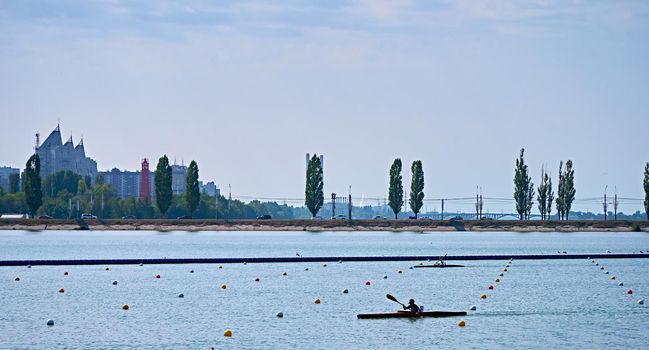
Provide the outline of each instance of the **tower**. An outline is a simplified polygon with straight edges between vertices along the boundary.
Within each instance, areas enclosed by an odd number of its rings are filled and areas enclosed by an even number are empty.
[[[140,189],[139,198],[143,199],[150,202],[151,197],[149,183],[149,166],[148,159],[144,158],[141,163],[140,184]]]

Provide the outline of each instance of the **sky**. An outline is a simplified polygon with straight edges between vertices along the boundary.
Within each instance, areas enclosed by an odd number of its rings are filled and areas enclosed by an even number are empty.
[[[226,194],[231,184],[233,197],[303,198],[306,152],[325,155],[325,191],[346,194],[351,185],[353,197],[370,205],[387,195],[389,166],[396,157],[404,161],[404,188],[409,188],[411,162],[423,161],[427,199],[473,197],[479,185],[485,197],[512,198],[515,159],[522,147],[536,184],[544,166],[557,181],[559,161],[570,159],[574,162],[578,210],[600,210],[605,186],[625,198],[642,198],[642,170],[649,157],[649,1],[494,1],[488,0],[420,1],[397,0],[323,1],[14,1],[0,0],[0,166],[22,167],[33,150],[35,131],[44,139],[60,123],[64,139],[72,135],[75,143],[83,136],[87,154],[98,162],[99,170],[138,169],[141,158],[156,160],[165,153],[178,163],[197,160],[202,181],[215,181]],[[512,202],[486,201],[486,211],[515,211]],[[642,209],[640,201],[622,201],[621,208],[628,212]],[[424,209],[439,209],[439,202],[429,201]]]

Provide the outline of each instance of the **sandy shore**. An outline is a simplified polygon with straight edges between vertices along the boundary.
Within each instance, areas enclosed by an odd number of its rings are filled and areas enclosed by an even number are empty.
[[[513,232],[621,232],[640,231],[649,232],[649,221],[533,221],[496,221],[478,220],[456,221],[422,220],[401,220],[396,222],[391,220],[227,220],[208,220],[204,219],[184,220],[57,220],[1,219],[0,224],[0,231],[17,230],[39,231],[48,230],[81,230],[104,231],[262,231],[307,231],[312,232],[335,231],[378,231],[401,232],[448,232],[461,231],[484,232],[504,231]]]

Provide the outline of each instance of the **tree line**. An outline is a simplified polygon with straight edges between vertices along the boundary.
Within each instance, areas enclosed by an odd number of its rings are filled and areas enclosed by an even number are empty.
[[[198,182],[198,164],[193,160],[188,166],[185,192],[180,195],[173,195],[171,166],[166,155],[161,157],[155,171],[154,191],[156,195],[154,203],[138,198],[119,199],[109,184],[105,184],[100,174],[93,183],[89,177],[83,177],[71,171],[62,171],[40,178],[40,158],[35,154],[28,159],[22,175],[22,189],[19,181],[12,180],[8,193],[3,193],[0,188],[0,212],[28,213],[32,217],[44,215],[54,218],[78,218],[81,213],[91,213],[101,218],[112,218],[131,217],[142,219],[190,217],[197,218],[252,219],[267,213],[277,218],[292,219],[294,214],[292,207],[271,202],[263,202],[255,201],[244,203],[238,200],[231,200],[219,195],[215,197],[200,192]]]
[[[166,218],[180,216],[207,218],[253,218],[260,215],[269,214],[276,218],[294,219],[293,208],[285,204],[281,206],[276,203],[262,203],[256,200],[246,204],[241,201],[226,199],[222,196],[214,198],[200,192],[198,184],[199,172],[197,163],[192,160],[187,171],[185,192],[180,196],[174,196],[172,189],[172,170],[167,156],[163,155],[159,160],[155,172],[155,205],[136,198],[122,200],[116,197],[111,188],[98,177],[93,184],[89,177],[84,178],[72,172],[64,171],[49,175],[42,181],[40,174],[40,157],[35,153],[27,161],[22,176],[22,188],[16,173],[9,177],[9,193],[5,194],[0,188],[0,212],[27,212],[33,218],[39,213],[58,218],[71,217],[73,202],[77,214],[81,212],[100,213],[102,217],[113,218],[132,215],[137,218]],[[524,159],[524,149],[521,149],[515,164],[513,196],[516,204],[516,210],[521,220],[529,219],[536,195],[537,206],[542,220],[550,220],[553,203],[559,220],[568,220],[576,194],[573,161],[560,162],[557,188],[555,194],[551,178],[545,169],[542,170],[540,185],[535,188]],[[324,205],[323,169],[319,157],[314,154],[307,165],[305,193],[305,206],[313,218]],[[396,158],[389,169],[388,204],[396,219],[404,207],[401,158]],[[411,166],[412,177],[408,202],[416,220],[423,205],[424,195],[424,173],[421,160],[415,160]],[[649,221],[649,161],[644,166],[643,187],[645,196],[643,204]]]

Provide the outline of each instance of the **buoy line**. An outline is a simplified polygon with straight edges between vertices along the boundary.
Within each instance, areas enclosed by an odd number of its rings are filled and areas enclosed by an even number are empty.
[[[588,259],[592,265],[596,266],[594,267],[599,267],[598,270],[604,272],[604,274],[609,275],[610,273],[604,266],[600,266],[600,264],[595,260],[597,259],[591,259],[591,257],[588,257]],[[626,289],[626,294],[630,296],[634,294],[634,291],[631,289]],[[637,304],[640,305],[644,305],[644,299],[641,298],[637,300]],[[623,287],[625,286],[624,282],[620,281],[618,281],[617,286],[619,287]],[[615,275],[611,275],[609,279],[612,281],[616,281],[617,277]]]

